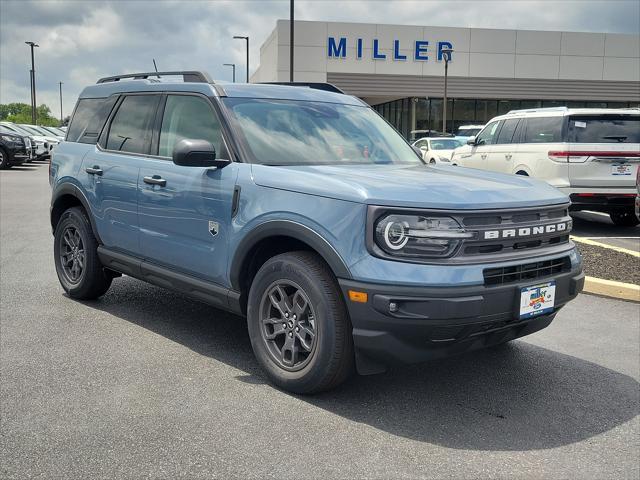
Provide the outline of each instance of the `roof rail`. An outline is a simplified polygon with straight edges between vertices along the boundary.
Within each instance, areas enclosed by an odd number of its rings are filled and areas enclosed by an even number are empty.
[[[257,82],[261,84],[279,85],[288,86],[303,87],[320,90],[336,93],[344,94],[346,93],[334,85],[329,83],[315,82]]]
[[[517,113],[537,112],[562,111],[567,111],[569,107],[563,106],[560,106],[556,107],[551,107],[537,108],[525,109],[511,110],[506,114]]]
[[[151,77],[155,77],[159,78],[162,76],[182,76],[184,82],[207,83],[214,83],[210,76],[206,72],[194,71],[170,71],[166,72],[149,72],[125,74],[101,78],[97,82],[97,84],[119,81],[123,79],[148,79]]]

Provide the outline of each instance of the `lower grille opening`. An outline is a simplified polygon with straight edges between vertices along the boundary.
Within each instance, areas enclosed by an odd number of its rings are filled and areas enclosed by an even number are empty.
[[[563,258],[511,266],[483,270],[484,280],[485,286],[492,286],[518,282],[522,280],[533,280],[550,276],[556,274],[570,271],[571,265],[570,257],[561,257]]]

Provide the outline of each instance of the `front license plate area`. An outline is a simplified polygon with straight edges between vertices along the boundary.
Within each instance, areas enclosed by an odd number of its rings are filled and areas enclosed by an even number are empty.
[[[611,175],[618,176],[631,176],[632,174],[632,169],[630,164],[615,164],[611,166]]]
[[[520,319],[524,319],[552,312],[554,308],[556,283],[553,281],[533,286],[525,287],[521,289],[520,306]]]

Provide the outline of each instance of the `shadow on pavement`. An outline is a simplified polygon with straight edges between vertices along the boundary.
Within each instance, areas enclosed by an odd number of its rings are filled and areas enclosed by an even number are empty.
[[[395,370],[382,375],[353,378],[339,389],[316,396],[297,397],[309,404],[356,422],[363,423],[394,435],[456,449],[516,451],[553,448],[578,442],[610,430],[632,419],[639,414],[639,383],[631,377],[587,361],[520,341],[507,345],[454,358]],[[201,354],[245,371],[247,375],[231,379],[251,383],[266,382],[254,359],[247,335],[245,320],[173,293],[125,277],[116,280],[110,292],[99,301],[86,304],[154,332]]]

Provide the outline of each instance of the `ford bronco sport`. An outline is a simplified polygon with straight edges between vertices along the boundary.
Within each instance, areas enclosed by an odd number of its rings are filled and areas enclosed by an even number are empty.
[[[326,84],[216,84],[201,72],[153,72],[105,78],[81,92],[65,141],[54,151],[50,174],[55,267],[63,289],[74,299],[95,299],[106,293],[114,277],[125,274],[187,295],[246,317],[250,339],[257,360],[273,383],[292,392],[311,393],[335,387],[355,369],[364,374],[383,371],[390,365],[418,362],[503,343],[545,328],[564,305],[578,294],[583,284],[581,258],[570,238],[569,198],[543,181],[462,168],[430,167],[390,125],[362,101]]]

